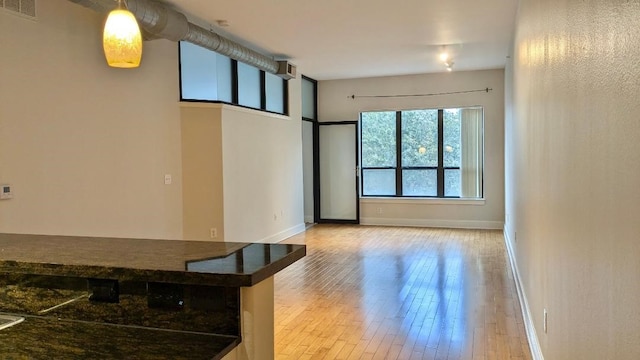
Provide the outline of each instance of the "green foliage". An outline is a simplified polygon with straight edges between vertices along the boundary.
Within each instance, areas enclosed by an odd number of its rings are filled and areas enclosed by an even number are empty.
[[[413,110],[411,111],[403,111],[401,114],[402,138],[402,163],[403,167],[438,167],[438,110]]]
[[[361,129],[362,133],[362,167],[396,167],[396,112],[369,112],[367,113],[362,113]]]
[[[443,155],[444,167],[460,167],[461,163],[461,113],[460,109],[444,109],[443,124],[444,128],[443,133]]]
[[[438,167],[438,110],[434,109],[401,111],[400,130],[396,127],[396,111],[372,112],[362,113],[361,121],[362,135],[361,143],[362,149],[362,168],[375,167],[397,167],[396,148],[397,131],[401,131],[401,152],[402,180],[403,195],[416,196],[437,196],[437,182],[436,169],[405,169],[419,167]],[[461,163],[460,159],[461,149],[461,127],[460,109],[445,109],[443,121],[443,167],[459,167]],[[370,170],[365,179],[365,195],[382,195],[394,191],[393,184],[388,178],[388,170],[384,175],[379,171]],[[459,195],[460,181],[459,171],[447,173],[445,184],[445,191],[448,196]]]

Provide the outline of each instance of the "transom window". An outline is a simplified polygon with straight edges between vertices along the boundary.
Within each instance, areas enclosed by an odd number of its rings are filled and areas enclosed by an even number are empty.
[[[361,182],[362,196],[393,197],[483,198],[483,110],[480,106],[467,108],[432,109],[416,110],[364,112],[360,115]]]
[[[227,103],[269,112],[288,115],[288,82],[275,74],[267,73],[255,67],[238,61],[188,42],[181,41],[179,46],[180,54],[180,88],[182,101],[213,102]]]

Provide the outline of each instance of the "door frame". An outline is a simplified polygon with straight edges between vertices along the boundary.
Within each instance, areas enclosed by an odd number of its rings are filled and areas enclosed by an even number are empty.
[[[340,121],[322,122],[314,121],[314,178],[314,219],[316,223],[351,224],[360,224],[360,191],[359,193],[360,183],[359,146],[358,141],[359,121]],[[333,125],[351,125],[355,126],[354,136],[355,158],[355,163],[356,167],[354,170],[355,174],[355,194],[356,216],[355,220],[347,219],[325,219],[321,218],[321,208],[320,201],[321,197],[320,178],[320,126],[330,126]]]

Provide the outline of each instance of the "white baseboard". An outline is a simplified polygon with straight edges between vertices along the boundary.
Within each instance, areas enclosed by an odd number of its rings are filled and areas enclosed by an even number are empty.
[[[360,224],[365,225],[403,226],[424,227],[449,228],[472,229],[503,229],[503,222],[497,221],[482,221],[460,220],[448,220],[426,219],[414,219],[392,218],[363,218],[360,219]]]
[[[510,262],[516,285],[518,297],[521,305],[521,309],[526,332],[533,360],[544,360],[544,358],[537,335],[533,322],[533,319],[531,313],[518,270],[516,257],[511,245],[512,243],[509,237],[509,232],[506,224],[505,223],[504,234],[505,244]]]
[[[277,243],[290,237],[305,231],[306,227],[304,223],[302,223],[295,226],[270,236],[257,241],[257,242],[262,243]]]

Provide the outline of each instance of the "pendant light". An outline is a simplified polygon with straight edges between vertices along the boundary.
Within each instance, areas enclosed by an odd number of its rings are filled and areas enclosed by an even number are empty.
[[[122,0],[118,0],[118,7],[109,13],[104,27],[103,36],[103,46],[104,52],[108,65],[112,67],[125,68],[131,68],[138,67],[140,63],[142,54],[142,39],[140,29],[136,20],[133,14],[122,6]]]

